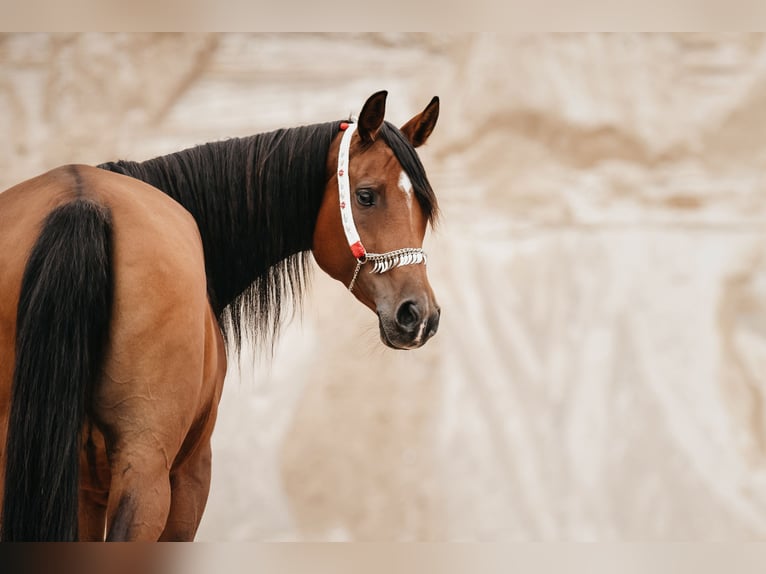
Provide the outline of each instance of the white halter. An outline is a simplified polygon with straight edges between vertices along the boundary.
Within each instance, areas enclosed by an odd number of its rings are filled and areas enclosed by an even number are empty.
[[[362,243],[354,222],[351,201],[350,185],[348,173],[350,144],[353,134],[357,127],[355,123],[344,123],[339,127],[344,131],[339,150],[337,179],[338,179],[340,210],[344,230],[349,246],[353,255],[357,260],[356,268],[348,289],[352,291],[362,265],[368,262],[372,263],[371,273],[383,273],[396,267],[415,264],[426,264],[427,260],[426,253],[420,248],[404,248],[380,254],[368,253]]]

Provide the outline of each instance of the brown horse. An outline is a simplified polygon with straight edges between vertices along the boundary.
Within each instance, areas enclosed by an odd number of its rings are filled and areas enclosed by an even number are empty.
[[[210,441],[226,369],[226,342],[239,350],[243,335],[262,340],[276,335],[283,303],[302,294],[311,252],[323,271],[352,289],[354,295],[377,314],[383,343],[402,350],[420,346],[436,332],[440,312],[427,279],[422,244],[427,225],[437,216],[436,200],[414,148],[426,142],[438,118],[438,98],[400,129],[384,121],[386,91],[369,97],[356,122],[330,122],[212,143],[140,163],[120,161],[93,167],[73,165],[58,168],[0,193],[0,444],[5,444],[2,540],[191,540],[195,534],[208,496],[211,459]]]

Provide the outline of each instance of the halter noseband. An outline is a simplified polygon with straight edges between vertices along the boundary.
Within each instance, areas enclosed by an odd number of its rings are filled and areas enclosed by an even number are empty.
[[[352,136],[357,127],[355,123],[342,122],[340,126],[344,133],[340,144],[337,175],[341,216],[344,230],[350,249],[357,262],[356,268],[348,288],[351,293],[361,268],[365,263],[370,262],[372,266],[371,273],[384,273],[396,267],[417,264],[426,264],[427,260],[426,253],[420,248],[403,248],[380,254],[368,253],[362,243],[354,222],[351,203],[350,186],[348,173],[350,144]]]

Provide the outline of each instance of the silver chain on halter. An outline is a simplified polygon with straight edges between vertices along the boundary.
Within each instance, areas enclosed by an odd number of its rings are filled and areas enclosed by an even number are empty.
[[[353,218],[350,194],[350,186],[348,174],[349,152],[351,138],[356,128],[356,123],[345,123],[340,124],[344,133],[340,144],[337,175],[339,191],[339,199],[342,221],[347,240],[353,255],[358,261],[351,281],[348,288],[350,292],[352,291],[362,266],[369,262],[373,265],[370,272],[380,274],[401,266],[427,263],[427,256],[422,248],[404,248],[380,254],[374,253],[367,253],[358,234]]]
[[[362,265],[368,262],[372,262],[372,268],[369,273],[383,273],[395,267],[416,264],[427,264],[427,254],[420,248],[405,248],[381,254],[367,253],[364,258],[358,258],[356,268],[348,288],[351,293]]]

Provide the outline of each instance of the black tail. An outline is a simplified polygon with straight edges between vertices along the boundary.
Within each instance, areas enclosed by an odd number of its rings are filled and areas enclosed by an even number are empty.
[[[1,536],[3,541],[76,541],[78,534],[79,459],[82,427],[90,389],[99,375],[109,324],[113,292],[111,264],[111,216],[107,209],[88,200],[78,199],[53,210],[46,219],[41,233],[33,248],[23,276],[17,319],[16,357],[6,451],[6,469]]]

